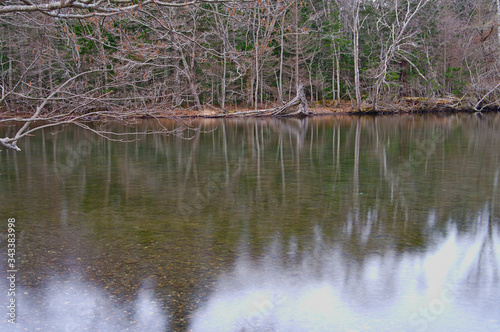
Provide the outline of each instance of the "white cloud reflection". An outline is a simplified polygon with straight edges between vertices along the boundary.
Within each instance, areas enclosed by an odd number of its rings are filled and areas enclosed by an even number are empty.
[[[80,281],[75,276],[67,280],[53,280],[48,288],[41,294],[22,287],[16,287],[16,324],[9,323],[5,318],[0,325],[0,331],[54,331],[58,332],[65,331],[146,331],[151,332],[160,331],[164,332],[167,328],[167,320],[164,313],[150,291],[141,289],[133,305],[119,305],[112,303],[104,291],[88,283]]]
[[[285,244],[278,241],[268,248],[267,255],[260,261],[253,260],[242,250],[233,270],[221,277],[217,286],[202,308],[194,313],[189,330],[194,332],[217,331],[431,331],[500,331],[500,242],[498,226],[492,222],[487,207],[473,218],[469,231],[460,233],[453,225],[442,236],[431,236],[431,246],[420,251],[404,252],[389,250],[360,258],[339,247],[329,245],[319,229],[315,230],[313,245],[304,252],[296,241],[292,240]],[[33,294],[27,289],[20,288],[16,294],[18,322],[14,327],[3,320],[0,324],[1,331],[166,331],[168,327],[167,316],[152,293],[143,288],[131,305],[119,305],[111,302],[106,292],[92,285],[74,278],[61,281],[54,280],[42,294]]]
[[[388,251],[380,255],[374,254],[360,262],[339,248],[326,246],[316,231],[315,247],[302,257],[298,265],[284,263],[280,258],[284,253],[280,244],[275,243],[262,262],[256,263],[242,255],[233,272],[220,280],[217,291],[212,295],[206,304],[194,317],[191,327],[193,331],[435,331],[500,331],[500,245],[498,228],[492,226],[487,208],[476,216],[475,229],[466,234],[460,234],[451,225],[445,236],[434,239],[435,246],[424,251],[399,254],[395,251]],[[290,243],[287,248],[297,248],[297,243]]]

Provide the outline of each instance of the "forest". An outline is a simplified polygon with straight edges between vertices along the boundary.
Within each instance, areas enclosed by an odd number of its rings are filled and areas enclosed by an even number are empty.
[[[39,119],[66,119],[70,116],[96,115],[106,112],[118,117],[133,114],[162,114],[174,110],[234,112],[239,109],[258,109],[282,105],[295,97],[299,85],[303,85],[305,97],[312,107],[344,107],[351,110],[371,111],[387,110],[428,100],[444,101],[453,108],[478,110],[498,108],[500,99],[500,0],[189,0],[183,1],[131,0],[13,0],[0,3],[0,108],[4,119],[20,113]]]

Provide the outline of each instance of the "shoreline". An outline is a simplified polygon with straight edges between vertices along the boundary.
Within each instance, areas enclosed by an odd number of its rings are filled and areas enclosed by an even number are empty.
[[[254,113],[238,115],[232,115],[233,113],[249,111],[256,110],[252,108],[235,107],[225,110],[212,106],[208,106],[202,110],[183,109],[173,110],[156,116],[159,117],[200,118],[233,118],[256,117],[297,117],[337,115],[389,115],[412,114],[445,114],[468,113],[479,113],[500,112],[500,104],[497,104],[477,110],[473,108],[471,103],[457,98],[434,98],[406,97],[401,99],[398,103],[379,105],[378,110],[373,110],[371,105],[365,102],[361,106],[361,110],[356,110],[352,102],[344,100],[333,104],[329,101],[321,103],[313,103],[309,104],[309,113],[306,115],[302,114],[296,115],[291,114],[273,115]],[[277,107],[273,104],[267,104],[260,108],[262,110]]]
[[[326,109],[323,107],[316,108],[310,107],[308,115],[272,115],[258,114],[236,115],[231,114],[235,112],[216,112],[212,110],[203,110],[199,111],[187,110],[176,110],[171,113],[167,113],[154,116],[160,118],[246,118],[269,117],[281,118],[288,117],[330,116],[341,115],[371,116],[384,115],[422,114],[453,114],[466,113],[470,114],[475,113],[489,113],[500,112],[500,107],[492,107],[484,108],[481,110],[475,110],[472,108],[449,108],[451,107],[441,108],[413,109],[400,108],[398,109],[382,109],[375,111],[370,109],[364,110],[341,109],[334,108]],[[138,118],[153,118],[153,116],[144,114]]]
[[[120,118],[124,120],[134,118],[138,119],[159,118],[179,118],[183,119],[194,118],[224,118],[291,117],[325,116],[334,115],[367,115],[371,116],[378,115],[426,114],[485,113],[500,112],[500,105],[496,105],[476,110],[472,107],[468,107],[462,104],[457,105],[455,100],[439,98],[432,99],[411,98],[409,97],[402,103],[380,106],[378,110],[373,110],[370,105],[364,103],[360,110],[356,110],[349,101],[343,101],[335,105],[327,105],[314,103],[310,105],[308,114],[289,114],[273,115],[258,113],[259,110],[241,107],[232,107],[225,110],[209,105],[201,110],[194,110],[189,108],[177,109],[162,109],[157,106],[149,110],[126,111],[118,110],[92,110],[85,114],[79,114],[81,121],[90,121],[101,120],[109,118],[118,119]],[[34,114],[20,111],[6,111],[0,107],[0,120],[5,120],[12,119],[11,122],[24,122],[24,120],[31,118]],[[38,121],[51,120],[46,116],[42,115],[38,119],[32,119]],[[62,115],[60,114],[49,112],[51,117]],[[249,112],[249,114],[234,114],[244,112]],[[411,104],[407,102],[411,100]]]

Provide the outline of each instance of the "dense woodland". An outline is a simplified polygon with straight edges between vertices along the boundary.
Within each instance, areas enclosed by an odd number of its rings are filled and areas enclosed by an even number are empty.
[[[13,0],[0,4],[0,106],[3,112],[39,112],[39,118],[45,113],[69,112],[79,114],[104,110],[118,112],[188,109],[195,110],[211,109],[257,108],[280,105],[294,97],[298,84],[303,84],[308,101],[314,105],[332,106],[341,103],[350,105],[355,109],[387,109],[403,100],[417,101],[423,98],[445,98],[462,107],[474,108],[497,107],[500,99],[500,0],[272,0],[222,1],[88,0]]]

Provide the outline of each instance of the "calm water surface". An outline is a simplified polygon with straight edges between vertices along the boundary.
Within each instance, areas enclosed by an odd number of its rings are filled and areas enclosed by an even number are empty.
[[[189,124],[196,130],[184,132],[184,138],[173,136],[136,136],[132,143],[110,142],[73,127],[60,128],[57,132],[45,131],[19,143],[23,152],[0,151],[1,248],[2,330],[81,331],[367,331],[500,331],[500,233],[499,228],[500,114],[478,116],[465,114],[452,116],[322,117],[301,120],[291,119],[199,120]],[[16,278],[17,323],[13,330],[7,322],[7,218],[16,218],[17,273]],[[159,123],[147,121],[136,124],[138,128],[155,128]],[[166,120],[161,124],[173,127],[178,125]],[[118,125],[104,125],[116,130]]]

